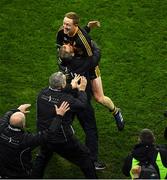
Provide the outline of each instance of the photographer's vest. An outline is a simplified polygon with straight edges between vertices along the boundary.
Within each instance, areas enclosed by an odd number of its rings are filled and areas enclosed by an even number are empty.
[[[156,160],[156,163],[158,167],[160,175],[160,179],[165,179],[167,174],[167,169],[163,164],[161,158],[160,153],[158,152]],[[139,161],[134,158],[132,160],[132,167],[130,171],[131,178],[134,179],[134,175],[132,173],[132,168],[140,163]]]

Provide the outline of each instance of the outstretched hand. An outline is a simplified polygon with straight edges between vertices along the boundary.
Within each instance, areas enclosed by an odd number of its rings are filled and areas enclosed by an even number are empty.
[[[99,27],[101,26],[99,21],[94,21],[96,20],[92,21],[89,21],[87,25],[88,27],[92,29],[92,28]]]
[[[21,105],[16,109],[18,109],[23,113],[25,114],[31,112],[27,110],[31,105],[32,104],[23,104]]]
[[[55,105],[55,108],[57,115],[65,116],[63,115],[70,109],[69,104],[69,103],[65,101],[64,100],[58,109],[57,105]]]

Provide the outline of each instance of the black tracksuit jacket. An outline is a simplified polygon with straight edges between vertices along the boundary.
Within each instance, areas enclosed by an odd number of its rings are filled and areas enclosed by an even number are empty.
[[[31,152],[34,148],[43,143],[46,142],[49,133],[50,138],[53,133],[57,130],[57,122],[61,122],[61,116],[56,116],[56,117],[52,122],[51,126],[49,128],[49,132],[48,130],[39,132],[35,134],[30,133],[26,132],[22,129],[14,127],[10,125],[9,124],[9,119],[11,115],[20,110],[16,109],[10,111],[6,113],[2,119],[0,119],[0,176],[3,178],[29,178],[31,173],[32,165],[32,161]]]
[[[40,92],[37,99],[37,127],[39,131],[47,129],[50,125],[52,121],[55,117],[56,116],[55,112],[55,108],[54,105],[55,105],[59,106],[63,101],[67,101],[69,103],[70,107],[70,111],[65,112],[67,113],[63,116],[62,122],[58,121],[56,133],[53,133],[51,137],[49,134],[49,143],[64,143],[68,141],[68,139],[72,137],[74,133],[74,131],[72,127],[73,117],[74,119],[74,114],[77,112],[85,109],[87,105],[87,96],[85,92],[83,91],[78,91],[76,97],[76,98],[72,95],[69,93],[65,92],[65,90],[54,90],[48,87],[47,87]]]
[[[63,70],[65,68],[67,73],[72,73],[73,76],[74,74],[74,73],[82,75],[84,75],[89,71],[95,68],[98,64],[100,60],[101,56],[100,49],[93,43],[92,42],[93,54],[94,55],[85,57],[79,56],[81,57],[75,56],[70,59],[65,59],[63,60],[62,58],[62,62],[61,65],[63,66]]]

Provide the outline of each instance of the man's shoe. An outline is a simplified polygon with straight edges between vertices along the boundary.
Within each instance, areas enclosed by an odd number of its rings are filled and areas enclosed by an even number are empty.
[[[104,163],[100,162],[96,162],[98,161],[94,162],[95,170],[104,170],[106,167]]]
[[[124,124],[125,124],[121,113],[119,109],[118,112],[114,115],[114,119],[115,119],[118,130],[121,131],[124,129]]]

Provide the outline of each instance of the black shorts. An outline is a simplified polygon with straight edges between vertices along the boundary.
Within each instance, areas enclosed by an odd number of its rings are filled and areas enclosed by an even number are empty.
[[[91,80],[95,79],[100,76],[101,76],[101,75],[100,71],[99,66],[94,67],[96,68],[91,69],[89,73],[90,77]]]

